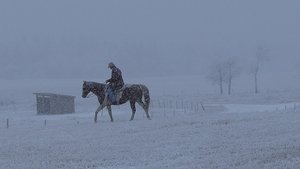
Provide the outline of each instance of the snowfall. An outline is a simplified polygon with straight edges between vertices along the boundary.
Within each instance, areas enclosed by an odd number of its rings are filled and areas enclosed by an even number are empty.
[[[134,120],[130,122],[131,110],[129,104],[112,107],[113,115],[115,121],[111,124],[106,108],[98,114],[98,123],[94,123],[94,112],[98,106],[96,97],[92,95],[88,98],[81,98],[82,80],[88,80],[102,82],[98,79],[77,79],[1,80],[0,111],[0,169],[7,169],[156,169],[255,169],[289,169],[300,169],[300,91],[263,91],[256,95],[251,92],[235,92],[230,96],[226,95],[220,96],[216,91],[211,94],[202,92],[200,84],[194,83],[186,83],[189,79],[179,80],[175,78],[163,81],[162,79],[150,78],[146,79],[134,79],[130,82],[143,83],[149,87],[151,98],[150,113],[152,120],[147,119],[142,109],[137,104],[137,112]],[[60,115],[37,115],[35,92],[49,92],[76,96],[75,101],[75,113]]]

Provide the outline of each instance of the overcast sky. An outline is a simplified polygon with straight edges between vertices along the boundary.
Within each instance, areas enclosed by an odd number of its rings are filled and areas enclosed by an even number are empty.
[[[258,46],[263,46],[269,50],[269,61],[265,63],[268,71],[295,71],[300,59],[300,0],[250,0],[246,1],[238,0],[84,0],[0,0],[0,78],[34,78],[45,77],[54,78],[61,77],[65,78],[84,77],[107,77],[111,74],[107,67],[107,63],[112,61],[123,70],[123,74],[129,77],[166,75],[167,76],[204,73],[213,62],[229,57],[237,57],[244,70],[252,61]]]

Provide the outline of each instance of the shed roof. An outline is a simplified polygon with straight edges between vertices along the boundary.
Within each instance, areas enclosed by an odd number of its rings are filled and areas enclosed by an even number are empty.
[[[33,93],[34,95],[44,97],[59,97],[57,96],[62,97],[68,97],[75,98],[75,96],[65,95],[52,93],[42,92],[40,93]]]

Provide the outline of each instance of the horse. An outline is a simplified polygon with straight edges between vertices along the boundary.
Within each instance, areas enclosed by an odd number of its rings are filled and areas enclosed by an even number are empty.
[[[105,107],[107,107],[109,116],[110,116],[111,122],[113,122],[112,112],[111,107],[113,105],[120,105],[125,103],[129,101],[130,102],[130,106],[132,110],[132,114],[130,120],[131,122],[134,118],[134,117],[136,110],[135,104],[136,102],[142,107],[146,114],[146,116],[150,121],[151,119],[149,113],[150,97],[148,88],[145,85],[141,84],[135,84],[127,85],[123,88],[118,100],[119,101],[115,103],[111,103],[107,101],[107,96],[106,92],[107,84],[100,83],[87,81],[83,81],[82,90],[82,97],[86,99],[88,95],[91,91],[94,95],[96,95],[100,104],[96,111],[95,112],[94,122],[97,123],[97,115],[99,111],[100,111]]]

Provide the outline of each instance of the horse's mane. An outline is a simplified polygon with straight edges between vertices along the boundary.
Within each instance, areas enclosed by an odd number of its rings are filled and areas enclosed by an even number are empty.
[[[102,83],[95,82],[91,81],[85,81],[85,84],[90,87],[95,87],[99,89],[99,88],[103,89],[104,88],[106,84]]]
[[[106,84],[102,83],[91,81],[86,81],[84,82],[88,85],[104,85]]]

